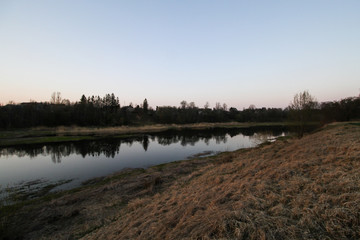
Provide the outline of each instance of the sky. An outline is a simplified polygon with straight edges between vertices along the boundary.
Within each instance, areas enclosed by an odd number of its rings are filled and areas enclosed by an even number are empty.
[[[345,0],[259,1],[170,0],[122,1],[61,0],[57,1],[0,0],[0,103],[38,101],[49,101],[53,92],[61,92],[62,97],[74,102],[80,100],[83,93],[87,96],[113,93],[120,98],[120,105],[141,104],[146,97],[150,106],[179,106],[181,101],[193,102],[201,108],[207,102],[214,108],[216,101],[240,109],[246,108],[253,104],[257,107],[287,107],[296,93],[307,90],[320,102],[337,100],[360,95],[360,0]]]

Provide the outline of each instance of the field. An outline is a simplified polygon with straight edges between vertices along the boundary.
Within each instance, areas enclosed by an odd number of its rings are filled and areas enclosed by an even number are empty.
[[[28,239],[360,239],[360,123],[334,123],[302,138],[284,138],[272,143],[267,143],[255,148],[220,154],[212,157],[195,159],[156,166],[148,169],[128,169],[113,175],[89,181],[83,187],[69,191],[47,195],[41,198],[0,208],[0,235],[5,239],[23,238]]]

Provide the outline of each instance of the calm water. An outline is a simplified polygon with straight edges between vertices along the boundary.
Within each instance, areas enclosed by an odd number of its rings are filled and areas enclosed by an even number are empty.
[[[68,189],[79,185],[84,181],[96,177],[107,175],[121,170],[125,168],[145,168],[160,164],[189,158],[194,155],[201,153],[213,154],[219,152],[236,150],[236,149],[253,147],[264,141],[278,136],[285,135],[285,129],[275,128],[268,130],[256,128],[258,129],[216,129],[204,131],[171,131],[155,134],[149,134],[127,139],[111,139],[95,141],[87,141],[70,143],[33,145],[24,147],[13,147],[0,149],[0,182],[1,188],[21,186],[30,189],[46,184],[57,182],[63,180],[72,180],[56,189]]]

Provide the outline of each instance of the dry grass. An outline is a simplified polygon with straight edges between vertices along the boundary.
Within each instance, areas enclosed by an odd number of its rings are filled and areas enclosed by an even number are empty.
[[[138,174],[131,174],[123,178],[109,177],[107,184],[90,187],[36,206],[26,207],[10,218],[11,222],[27,227],[24,233],[25,238],[66,239],[82,238],[86,239],[360,239],[360,126],[341,124],[326,129],[300,139],[280,141],[257,148],[218,155],[212,158],[191,160],[150,169]],[[28,217],[31,213],[44,220],[32,225],[18,216]],[[46,222],[45,226],[38,226]]]
[[[124,208],[120,219],[88,235],[85,239],[152,239],[181,239],[185,238],[220,239],[354,239],[360,238],[360,127],[343,126],[326,131],[322,131],[299,140],[294,140],[290,143],[279,142],[239,154],[224,155],[217,160],[222,163],[209,165],[176,182],[166,191],[156,195],[134,200],[138,207]]]

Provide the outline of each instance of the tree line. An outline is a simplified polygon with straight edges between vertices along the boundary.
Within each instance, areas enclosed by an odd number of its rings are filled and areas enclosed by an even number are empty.
[[[146,98],[141,105],[132,106],[132,104],[121,106],[118,98],[113,94],[107,94],[103,97],[97,96],[88,96],[82,95],[79,101],[71,104],[69,100],[61,99],[61,93],[54,93],[49,102],[29,102],[18,104],[10,103],[0,107],[0,129],[22,128],[42,126],[69,126],[73,125],[82,126],[111,126],[134,125],[155,124],[159,123],[164,124],[180,124],[206,122],[228,122],[232,121],[243,122],[282,122],[290,120],[294,120],[299,122],[314,121],[325,123],[336,121],[347,121],[356,119],[360,119],[360,97],[349,97],[338,101],[334,101],[318,103],[308,92],[304,92],[297,94],[291,104],[286,109],[278,108],[257,108],[252,105],[245,109],[239,110],[233,107],[228,108],[226,104],[216,103],[215,108],[210,108],[207,102],[204,107],[199,107],[193,102],[182,101],[179,107],[171,106],[159,106],[154,109],[150,107]]]

